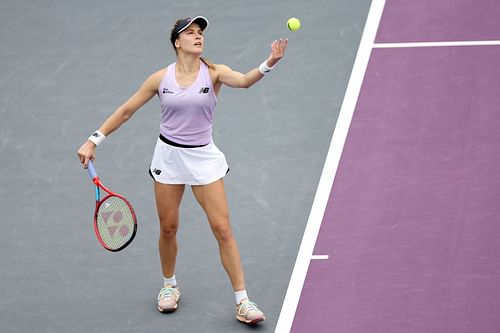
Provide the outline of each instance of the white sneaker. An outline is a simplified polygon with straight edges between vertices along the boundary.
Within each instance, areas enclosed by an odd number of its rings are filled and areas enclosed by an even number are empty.
[[[236,306],[236,310],[237,314],[236,317],[239,321],[247,324],[252,325],[265,320],[264,313],[259,309],[255,303],[250,301],[247,299],[244,300]]]
[[[177,308],[177,304],[179,301],[181,295],[177,286],[167,285],[160,290],[157,300],[158,304],[158,310],[163,313],[174,312]]]

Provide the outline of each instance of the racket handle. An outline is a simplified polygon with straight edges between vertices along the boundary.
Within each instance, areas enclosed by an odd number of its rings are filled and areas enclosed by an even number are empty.
[[[91,160],[89,160],[88,163],[88,167],[87,169],[90,177],[93,181],[96,177],[97,179],[97,174],[94,168],[93,164]]]

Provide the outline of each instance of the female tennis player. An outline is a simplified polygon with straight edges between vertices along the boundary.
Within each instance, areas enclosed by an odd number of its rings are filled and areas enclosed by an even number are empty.
[[[204,31],[210,23],[204,16],[195,17],[177,20],[172,30],[170,39],[176,53],[176,61],[148,77],[136,93],[107,118],[98,130],[94,132],[78,151],[79,158],[86,168],[89,160],[94,160],[96,146],[128,120],[132,115],[155,95],[159,95],[161,111],[160,135],[155,148],[149,172],[154,180],[154,186],[157,210],[160,223],[159,252],[164,279],[163,286],[157,298],[158,308],[160,312],[172,312],[176,310],[180,295],[175,275],[177,248],[176,235],[179,223],[179,208],[186,184],[191,187],[195,197],[205,212],[212,231],[219,245],[220,257],[224,268],[228,275],[235,293],[237,320],[251,325],[266,319],[255,303],[249,300],[245,287],[245,281],[238,248],[231,229],[223,178],[229,170],[224,154],[217,148],[212,139],[212,127],[217,96],[223,84],[235,88],[249,88],[274,68],[276,64],[284,55],[287,45],[287,39],[274,40],[271,45],[271,52],[268,58],[259,66],[245,74],[233,70],[225,65],[212,63],[201,57],[204,47]]]

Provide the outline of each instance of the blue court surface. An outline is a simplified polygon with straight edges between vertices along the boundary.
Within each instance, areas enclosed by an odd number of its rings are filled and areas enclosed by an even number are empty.
[[[10,332],[385,332],[498,332],[500,307],[499,195],[500,91],[500,4],[494,0],[427,0],[251,1],[94,1],[29,0],[3,3],[0,13],[0,192],[3,227],[0,236],[0,331]],[[225,178],[233,230],[240,249],[249,295],[266,313],[267,320],[252,328],[235,320],[234,294],[219,259],[217,245],[201,209],[188,188],[182,201],[176,275],[183,295],[176,313],[165,315],[156,310],[156,299],[162,280],[157,247],[159,226],[155,208],[152,182],[147,172],[159,130],[159,103],[154,98],[98,148],[95,165],[104,184],[130,199],[138,217],[138,234],[132,245],[118,253],[105,252],[95,238],[92,223],[94,200],[93,186],[76,157],[78,146],[152,73],[176,60],[168,38],[175,19],[200,14],[209,18],[204,56],[242,72],[255,68],[268,56],[272,40],[282,37],[290,39],[287,53],[276,69],[248,91],[223,87],[218,99],[213,138],[227,158],[231,171]],[[297,33],[286,30],[286,19],[300,17],[303,26]]]

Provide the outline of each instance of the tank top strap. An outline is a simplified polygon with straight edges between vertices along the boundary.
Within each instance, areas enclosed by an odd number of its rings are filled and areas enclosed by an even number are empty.
[[[175,78],[175,63],[171,63],[173,64],[168,65],[166,69],[166,72],[161,81],[158,89],[159,95],[160,96],[162,96],[162,93],[167,90],[166,87],[172,87],[172,79]]]
[[[173,85],[171,84],[175,84],[175,78],[176,62],[172,62],[167,68],[167,70],[165,82],[171,86]]]
[[[200,82],[204,82],[204,84],[208,86],[213,93],[213,85],[210,77],[209,68],[204,62],[200,60],[201,61],[200,68],[200,78],[203,80]]]

